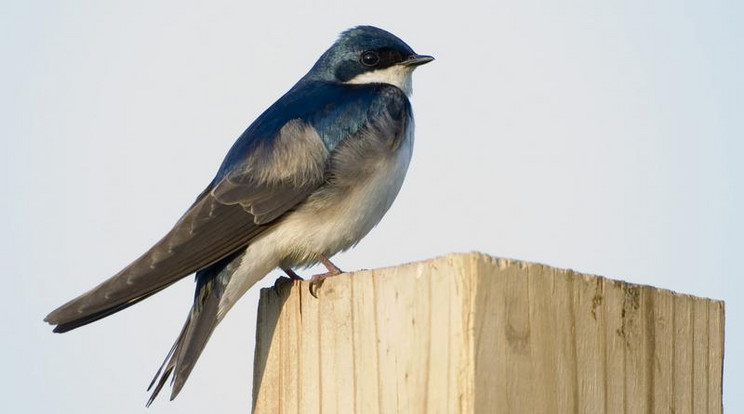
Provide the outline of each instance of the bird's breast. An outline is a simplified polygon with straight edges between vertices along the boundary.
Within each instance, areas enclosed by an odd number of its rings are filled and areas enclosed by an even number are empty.
[[[267,236],[281,252],[282,260],[281,264],[290,267],[302,266],[314,263],[319,253],[329,256],[352,247],[376,225],[391,206],[401,187],[411,159],[413,143],[413,123],[395,141],[388,136],[371,133],[359,137],[338,148],[333,157],[327,182],[294,211],[288,214]]]

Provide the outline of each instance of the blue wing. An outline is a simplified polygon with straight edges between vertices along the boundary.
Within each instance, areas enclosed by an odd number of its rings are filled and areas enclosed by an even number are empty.
[[[406,114],[410,114],[410,104],[404,94],[397,88],[382,84],[372,85],[345,85],[320,82],[302,83],[289,92],[266,111],[246,130],[230,150],[217,175],[212,192],[217,199],[227,204],[240,204],[254,216],[256,224],[264,224],[272,221],[304,199],[325,181],[325,175],[330,154],[343,140],[372,125],[376,119],[387,119],[383,115],[389,115],[403,126]]]
[[[317,82],[301,82],[266,110],[239,138],[228,153],[218,172],[216,180],[220,180],[230,173],[241,168],[242,164],[246,162],[246,155],[263,146],[272,144],[278,133],[288,122],[297,119],[313,126],[317,131],[326,149],[330,152],[345,138],[361,130],[373,119],[378,118],[385,110],[398,119],[405,113],[410,113],[410,104],[400,89],[383,84],[361,85],[346,85],[315,81]]]
[[[45,320],[56,327],[55,332],[66,332],[112,314],[146,298],[185,276],[210,266],[245,247],[277,218],[303,201],[324,182],[330,156],[339,143],[365,129],[374,127],[374,121],[384,114],[404,125],[410,112],[410,104],[401,90],[388,85],[344,85],[301,81],[260,116],[240,137],[230,150],[213,181],[167,235],[129,266],[91,290],[50,313]]]

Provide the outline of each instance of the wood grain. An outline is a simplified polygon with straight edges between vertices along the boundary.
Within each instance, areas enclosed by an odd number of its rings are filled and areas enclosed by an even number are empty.
[[[495,258],[476,253],[454,255],[386,269],[363,271],[327,279],[316,298],[309,294],[308,283],[280,279],[273,288],[262,290],[259,308],[254,374],[254,413],[267,413],[721,413],[724,321],[724,303],[531,263]]]

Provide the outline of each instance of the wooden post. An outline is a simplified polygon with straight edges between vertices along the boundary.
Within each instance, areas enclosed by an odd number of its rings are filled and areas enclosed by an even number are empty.
[[[347,274],[325,280],[317,299],[309,294],[308,282],[283,282],[261,292],[254,369],[254,413],[720,413],[722,409],[722,382],[724,303],[545,266],[472,254],[460,254],[396,267]]]

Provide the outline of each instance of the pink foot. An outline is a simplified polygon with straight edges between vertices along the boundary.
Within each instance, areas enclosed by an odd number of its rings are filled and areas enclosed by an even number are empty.
[[[303,278],[296,273],[290,268],[286,267],[280,267],[282,271],[284,271],[291,280],[297,280],[301,281],[304,280]]]
[[[312,296],[318,299],[318,291],[326,278],[336,276],[344,272],[331,262],[326,256],[321,254],[318,257],[322,264],[327,268],[328,272],[316,275],[311,278],[309,289]]]

